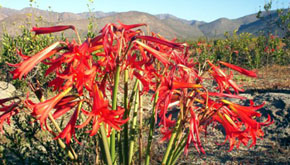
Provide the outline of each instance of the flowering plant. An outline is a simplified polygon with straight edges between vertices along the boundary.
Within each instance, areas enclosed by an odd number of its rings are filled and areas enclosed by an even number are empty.
[[[16,69],[12,72],[14,79],[23,79],[37,64],[42,63],[48,66],[45,75],[53,75],[54,79],[48,82],[48,86],[54,90],[56,95],[48,99],[44,97],[42,86],[29,85],[38,98],[39,102],[32,101],[28,93],[26,99],[17,96],[0,100],[0,129],[3,133],[3,126],[6,121],[9,125],[10,118],[23,110],[27,110],[39,123],[42,129],[51,132],[62,148],[68,148],[68,156],[76,161],[77,155],[69,144],[75,141],[81,144],[75,136],[77,129],[86,129],[89,136],[101,135],[105,157],[103,161],[109,164],[132,164],[134,156],[133,150],[135,145],[136,133],[138,129],[142,141],[142,95],[152,93],[152,106],[145,158],[145,163],[149,165],[152,139],[157,119],[159,121],[160,131],[163,136],[161,141],[169,140],[162,164],[174,164],[182,153],[188,154],[188,149],[192,143],[198,152],[205,153],[200,135],[207,132],[207,126],[218,124],[222,125],[225,131],[225,143],[229,140],[231,150],[235,147],[239,148],[241,143],[247,146],[251,140],[250,148],[256,143],[256,139],[263,137],[262,127],[272,123],[270,116],[266,122],[257,122],[256,119],[262,115],[258,111],[264,104],[245,106],[232,102],[227,98],[246,99],[238,93],[244,91],[233,79],[233,71],[227,72],[221,67],[225,67],[251,77],[257,77],[256,73],[228,63],[220,61],[216,64],[209,60],[202,64],[189,54],[188,44],[184,43],[179,43],[174,40],[168,40],[158,34],[145,35],[140,29],[132,30],[147,24],[139,24],[127,25],[119,22],[119,25],[111,23],[106,25],[95,38],[87,38],[83,43],[78,36],[78,41],[57,41],[34,55],[30,56],[25,55],[18,51],[18,55],[22,57],[23,61],[17,64],[8,64]],[[32,31],[37,35],[51,33],[71,29],[78,35],[75,26],[34,27]],[[66,117],[70,114],[65,128],[61,128],[55,120],[61,117]],[[139,163],[143,158],[141,142],[139,148]],[[177,118],[172,117],[171,112],[173,108],[178,110]],[[50,126],[48,120],[56,127],[57,133]],[[131,82],[135,82],[133,88],[129,89]],[[118,96],[122,97],[123,101],[118,101]],[[216,82],[210,86],[209,81]],[[139,117],[139,125],[136,124]]]

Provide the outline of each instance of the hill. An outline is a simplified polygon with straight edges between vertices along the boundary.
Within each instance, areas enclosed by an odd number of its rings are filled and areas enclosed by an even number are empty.
[[[263,13],[265,19],[264,21],[256,18],[256,14],[247,15],[236,19],[220,18],[211,22],[207,22],[194,20],[185,20],[169,14],[164,14],[152,15],[147,13],[135,11],[123,12],[119,13],[115,12],[110,12],[106,13],[101,11],[92,12],[76,13],[64,12],[60,13],[51,11],[47,11],[34,8],[25,8],[21,10],[16,10],[2,7],[0,10],[0,37],[5,32],[14,35],[19,33],[21,27],[25,27],[30,28],[35,25],[40,26],[47,26],[69,24],[75,25],[81,34],[86,34],[89,22],[88,18],[93,17],[95,18],[96,27],[96,31],[100,30],[105,24],[120,21],[126,24],[142,23],[146,23],[151,31],[162,35],[168,38],[194,39],[199,37],[218,38],[223,37],[225,32],[229,32],[231,34],[234,30],[238,30],[238,33],[247,32],[258,35],[261,31],[265,31],[269,26],[265,20],[273,20],[272,21],[279,19],[277,13],[273,12],[271,14],[268,18],[266,13]],[[271,26],[271,31],[277,32],[278,26]],[[146,33],[149,28],[143,28]],[[68,32],[69,35],[73,33]]]

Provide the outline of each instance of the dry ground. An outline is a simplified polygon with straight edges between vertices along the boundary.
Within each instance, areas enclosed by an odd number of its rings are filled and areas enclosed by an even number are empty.
[[[258,75],[258,77],[259,78],[255,79],[246,78],[244,77],[239,80],[244,83],[247,89],[250,89],[255,90],[253,89],[262,90],[290,90],[290,65],[288,66],[280,66],[275,65],[271,66],[262,68],[257,71]]]

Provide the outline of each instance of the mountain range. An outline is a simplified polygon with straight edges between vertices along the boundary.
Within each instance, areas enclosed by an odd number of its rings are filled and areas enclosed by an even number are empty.
[[[123,12],[109,12],[105,13],[100,11],[92,12],[75,13],[65,12],[60,13],[51,11],[36,9],[38,8],[25,8],[21,10],[16,10],[2,7],[0,10],[0,38],[4,32],[6,32],[12,35],[19,34],[21,27],[25,27],[30,28],[35,25],[40,26],[70,25],[74,25],[81,35],[86,35],[90,19],[93,20],[95,30],[100,30],[105,24],[120,21],[125,24],[145,23],[149,26],[141,28],[145,32],[153,32],[158,33],[168,38],[195,39],[200,37],[215,38],[222,38],[225,32],[233,33],[233,31],[237,31],[237,33],[248,32],[257,35],[266,30],[270,30],[272,33],[276,33],[277,35],[281,35],[281,32],[275,23],[269,27],[268,20],[277,20],[278,16],[276,12],[273,11],[269,13],[262,13],[263,19],[256,19],[256,13],[244,16],[236,19],[220,18],[211,22],[207,22],[194,20],[185,20],[169,14],[163,14],[153,15],[148,13],[135,11]],[[69,36],[73,32],[66,32]]]

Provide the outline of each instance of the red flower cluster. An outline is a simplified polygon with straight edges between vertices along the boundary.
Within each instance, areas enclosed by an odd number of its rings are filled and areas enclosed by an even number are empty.
[[[112,94],[114,76],[118,68],[122,71],[128,70],[130,79],[138,79],[142,84],[143,90],[140,94],[153,90],[158,97],[156,105],[156,117],[160,118],[161,131],[164,135],[164,139],[168,139],[177,123],[168,113],[170,105],[177,104],[180,110],[178,119],[182,129],[187,135],[186,153],[189,144],[193,143],[198,151],[204,152],[201,142],[200,133],[205,132],[208,125],[212,123],[219,123],[225,128],[226,138],[230,143],[230,151],[235,146],[239,146],[241,142],[246,146],[251,138],[253,141],[251,146],[255,144],[257,138],[261,138],[263,134],[261,127],[271,123],[270,119],[264,123],[256,122],[255,118],[262,116],[256,111],[264,105],[256,106],[252,105],[248,107],[230,102],[224,98],[232,98],[245,99],[237,94],[244,90],[233,81],[233,73],[227,74],[223,69],[207,60],[208,67],[202,67],[209,70],[201,70],[200,64],[189,53],[187,44],[170,41],[154,33],[150,36],[145,36],[141,30],[132,30],[146,24],[127,25],[120,23],[120,25],[108,24],[102,29],[97,37],[88,39],[79,45],[76,41],[56,42],[35,55],[26,57],[19,52],[23,60],[20,64],[11,65],[17,68],[12,72],[15,78],[20,79],[41,62],[49,66],[45,74],[55,74],[55,79],[49,82],[50,86],[60,93],[44,102],[34,103],[28,99],[24,102],[31,109],[33,114],[40,122],[41,126],[45,125],[48,114],[53,112],[53,117],[57,118],[74,109],[71,118],[65,128],[56,138],[65,138],[68,144],[75,133],[75,128],[91,127],[88,132],[92,136],[96,134],[101,124],[105,124],[108,129],[120,130],[122,125],[129,119],[123,119],[124,107],[119,107],[113,111],[107,97]],[[32,28],[36,34],[42,34],[61,31],[67,29],[76,29],[72,26],[58,26],[47,28]],[[256,73],[225,62],[219,62],[223,65],[251,77],[256,77]],[[15,105],[10,106],[0,110],[9,115],[0,117],[0,125],[16,112]],[[217,88],[206,87],[203,82],[209,79],[202,73],[206,71],[210,73],[211,79],[217,83]],[[81,114],[86,117],[82,124],[76,126]],[[70,94],[74,89],[78,95]]]
[[[19,110],[18,106],[20,102],[18,97],[10,97],[12,98],[1,99],[0,102],[0,120],[0,132],[3,132],[3,127],[5,121],[9,126],[10,124],[10,119],[11,117],[19,112]],[[18,100],[16,103],[15,100]]]

